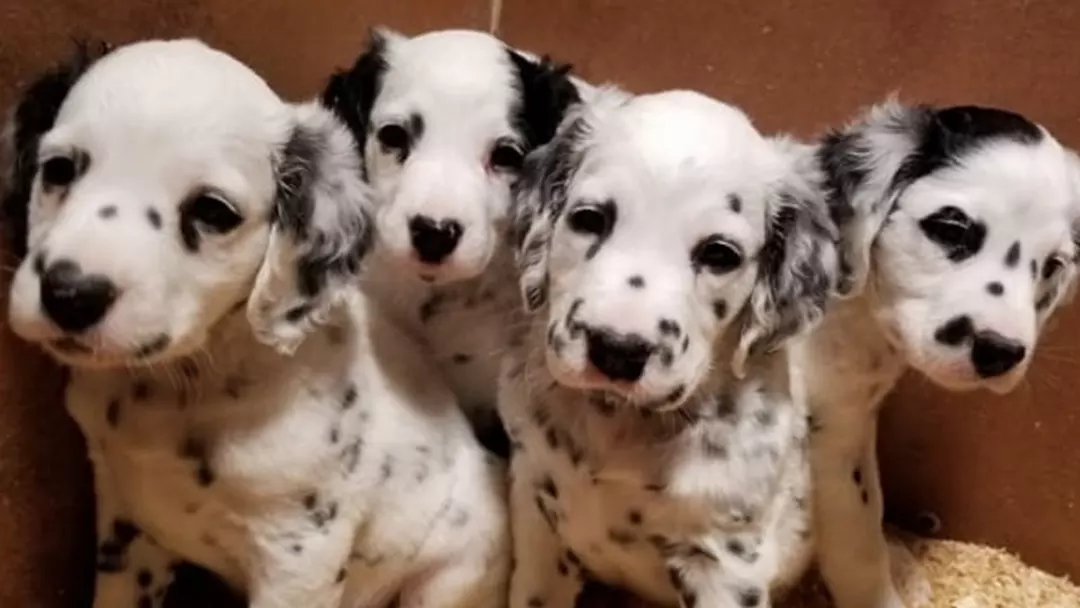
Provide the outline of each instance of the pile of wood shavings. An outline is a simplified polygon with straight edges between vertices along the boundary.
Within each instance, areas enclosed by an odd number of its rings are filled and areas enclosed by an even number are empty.
[[[904,542],[916,557],[931,586],[933,601],[928,605],[934,608],[1080,608],[1080,588],[1063,578],[1056,577],[1026,565],[1015,557],[1003,551],[982,546],[950,541],[913,539]],[[831,604],[820,580],[815,576],[778,606],[782,608],[830,608]]]

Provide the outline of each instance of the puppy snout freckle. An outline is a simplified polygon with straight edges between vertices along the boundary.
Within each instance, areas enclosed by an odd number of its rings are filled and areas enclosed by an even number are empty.
[[[594,367],[611,380],[635,382],[641,378],[654,349],[644,338],[635,334],[619,335],[608,330],[587,329],[587,348],[588,358]]]
[[[993,331],[982,331],[975,334],[971,356],[974,367],[979,376],[985,378],[991,378],[1003,375],[1015,368],[1026,357],[1026,348],[1022,343],[1005,337]]]
[[[442,262],[454,251],[460,240],[463,230],[461,224],[454,220],[446,220],[438,221],[426,216],[420,215],[410,218],[408,225],[411,242],[421,261],[433,264]]]
[[[41,279],[40,290],[41,305],[44,311],[57,326],[65,331],[73,333],[85,331],[103,319],[118,295],[116,287],[110,280],[100,275],[85,275],[78,265],[71,260],[61,259],[48,266]]]
[[[934,336],[937,342],[950,346],[959,346],[974,333],[974,326],[970,317],[966,315],[961,315],[952,318],[947,322],[936,330]]]

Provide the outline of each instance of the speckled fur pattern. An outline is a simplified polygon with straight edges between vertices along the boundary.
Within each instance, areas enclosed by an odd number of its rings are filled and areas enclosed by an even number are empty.
[[[838,608],[898,608],[930,602],[929,584],[920,574],[908,575],[904,585],[911,593],[901,598],[894,573],[903,570],[896,560],[912,561],[905,549],[888,544],[882,530],[883,503],[876,452],[878,408],[905,370],[912,368],[947,390],[987,389],[1003,394],[1022,380],[1045,323],[1073,287],[1080,229],[1080,163],[1042,128],[1014,112],[978,107],[930,108],[890,101],[871,108],[850,125],[827,134],[812,154],[824,172],[831,211],[841,230],[847,300],[836,303],[812,335],[801,366],[810,385],[812,412],[811,436],[821,571]],[[993,373],[979,373],[975,341],[981,334],[1008,340],[1024,354]],[[929,225],[948,208],[947,232]]]
[[[8,317],[15,334],[40,346],[71,369],[66,406],[86,437],[96,493],[97,539],[95,608],[159,608],[180,562],[200,564],[244,594],[253,608],[381,608],[395,602],[402,608],[499,608],[505,605],[510,563],[506,466],[481,448],[453,394],[420,344],[396,327],[387,311],[358,290],[358,280],[371,238],[369,198],[354,140],[333,115],[317,103],[285,104],[244,64],[195,40],[154,40],[127,45],[31,88],[14,114],[17,167],[4,204],[23,206],[28,251],[12,281]]]

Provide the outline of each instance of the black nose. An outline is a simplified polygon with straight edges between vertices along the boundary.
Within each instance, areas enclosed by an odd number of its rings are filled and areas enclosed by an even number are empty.
[[[421,260],[426,263],[439,263],[452,253],[459,241],[462,233],[462,227],[457,221],[451,220],[436,221],[429,217],[420,215],[411,218],[408,225],[413,246]]]
[[[40,285],[40,295],[41,305],[47,315],[60,328],[70,333],[82,332],[99,322],[105,315],[116,298],[117,290],[114,284],[106,278],[99,275],[85,275],[74,261],[66,260],[58,260],[49,266],[43,274]]]
[[[634,334],[626,335],[618,335],[606,330],[591,330],[587,331],[587,355],[590,362],[602,373],[611,380],[635,382],[640,379],[653,350],[652,346],[640,336]]]
[[[1017,341],[1009,339],[993,331],[982,331],[975,334],[971,357],[976,372],[983,378],[993,378],[1004,374],[1015,368],[1026,356],[1026,347]]]

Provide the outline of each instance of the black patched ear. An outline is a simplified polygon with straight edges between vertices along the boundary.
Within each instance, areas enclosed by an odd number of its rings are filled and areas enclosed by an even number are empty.
[[[388,68],[386,55],[388,43],[399,35],[387,29],[377,28],[370,31],[367,46],[350,69],[335,72],[330,78],[321,96],[322,104],[333,111],[339,119],[349,128],[355,139],[358,152],[363,159],[363,152],[370,127],[370,114],[380,90],[383,76]]]
[[[835,294],[841,270],[837,253],[838,231],[829,213],[812,149],[786,139],[776,139],[775,143],[784,157],[784,173],[767,200],[764,244],[758,256],[757,275],[743,319],[742,332],[733,362],[734,373],[741,376],[750,357],[776,350],[788,339],[815,326],[824,314],[826,307]]]
[[[248,317],[259,339],[285,353],[294,351],[310,327],[325,320],[331,308],[349,294],[357,283],[362,261],[371,246],[373,224],[369,213],[370,191],[361,178],[360,162],[352,136],[331,113],[317,104],[311,103],[295,107],[295,120],[276,160],[277,189],[270,238],[263,263],[258,272],[248,306]]]
[[[0,147],[0,219],[11,241],[14,251],[20,258],[25,255],[27,249],[29,204],[37,168],[38,144],[43,135],[51,130],[61,107],[75,83],[96,61],[111,51],[113,47],[103,42],[77,41],[73,56],[50,69],[35,79],[25,91],[10,112]]]
[[[546,56],[539,59],[531,59],[512,49],[506,49],[515,73],[519,99],[513,111],[512,119],[516,130],[522,134],[527,150],[542,145],[551,140],[570,107],[580,101],[579,91],[569,76],[571,65],[554,63]]]

